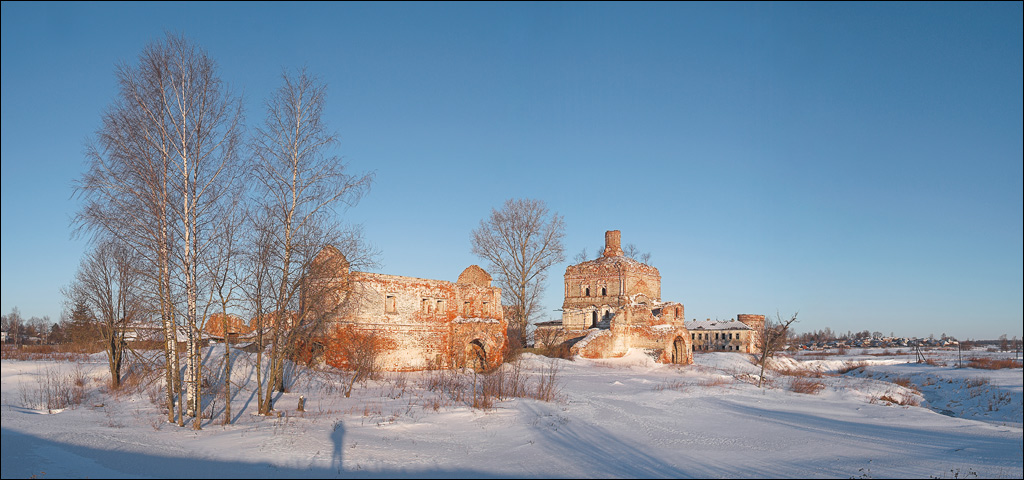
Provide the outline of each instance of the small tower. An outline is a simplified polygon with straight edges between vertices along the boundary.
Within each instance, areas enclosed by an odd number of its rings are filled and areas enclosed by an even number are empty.
[[[605,232],[605,248],[603,254],[604,257],[622,256],[624,253],[621,247],[621,232],[618,230],[611,230]]]
[[[764,330],[765,320],[765,316],[756,314],[737,314],[736,320],[752,328],[756,332],[760,333]]]

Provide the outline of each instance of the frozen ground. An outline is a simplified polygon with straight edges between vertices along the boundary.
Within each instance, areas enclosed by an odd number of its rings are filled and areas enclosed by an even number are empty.
[[[221,426],[222,401],[211,406],[215,419],[206,421],[201,432],[166,423],[150,397],[160,398],[157,388],[115,397],[104,391],[106,360],[100,353],[81,363],[2,360],[2,477],[240,477],[586,477],[993,478],[1024,478],[1022,428],[1024,401],[1022,369],[986,370],[955,367],[956,352],[933,352],[929,356],[941,365],[917,364],[913,355],[877,355],[877,349],[840,356],[799,355],[779,359],[778,366],[805,371],[803,377],[771,373],[768,389],[755,386],[758,371],[746,354],[721,353],[695,354],[695,366],[657,365],[642,351],[615,360],[553,360],[525,354],[521,365],[535,383],[555,361],[562,390],[556,402],[519,398],[496,403],[492,410],[478,410],[424,387],[437,373],[394,374],[355,389],[351,398],[343,398],[338,375],[306,374],[274,403],[282,417],[255,416],[251,359],[245,354],[236,357],[233,379],[242,388],[233,401],[235,424]],[[45,379],[67,374],[86,378],[84,403],[52,414],[32,403]],[[822,384],[815,394],[796,393],[789,388],[798,381]],[[222,351],[214,345],[208,358],[215,368]],[[306,397],[306,412],[296,412],[298,395]],[[970,352],[972,356],[1010,357],[1006,354]],[[839,374],[856,361],[867,366]]]

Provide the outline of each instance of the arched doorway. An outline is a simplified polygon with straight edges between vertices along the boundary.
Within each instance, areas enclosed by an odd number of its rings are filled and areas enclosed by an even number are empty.
[[[686,358],[686,346],[685,342],[681,336],[677,336],[672,343],[671,354],[671,362],[674,364],[681,364],[685,362]]]
[[[596,310],[592,312],[592,321],[590,329],[591,328],[597,328],[598,326],[598,313]]]
[[[487,370],[488,362],[487,364],[486,350],[483,341],[479,339],[475,339],[467,344],[465,353],[466,361],[465,366],[476,371],[483,371]]]

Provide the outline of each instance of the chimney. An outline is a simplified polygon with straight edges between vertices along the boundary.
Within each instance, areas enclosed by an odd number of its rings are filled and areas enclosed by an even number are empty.
[[[621,248],[621,232],[618,230],[612,230],[610,231],[606,231],[605,238],[605,249],[602,255],[606,257],[617,256],[621,256],[624,254]]]

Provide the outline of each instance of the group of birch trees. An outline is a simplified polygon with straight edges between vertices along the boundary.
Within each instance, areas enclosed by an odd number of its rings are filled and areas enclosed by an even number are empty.
[[[300,342],[321,327],[323,317],[302,306],[319,293],[303,285],[318,285],[316,277],[334,275],[327,269],[313,269],[313,259],[325,245],[335,245],[355,267],[372,265],[375,253],[366,246],[358,226],[345,226],[340,217],[344,209],[355,205],[368,190],[373,174],[354,173],[333,153],[339,141],[323,122],[326,87],[304,70],[282,74],[282,85],[265,100],[265,120],[254,129],[245,127],[243,102],[218,75],[217,65],[205,51],[186,37],[171,34],[146,46],[135,62],[123,62],[116,67],[117,95],[102,115],[102,123],[87,148],[87,168],[74,187],[83,204],[74,221],[77,231],[93,241],[67,294],[75,304],[85,303],[102,326],[114,388],[120,383],[128,347],[123,336],[129,327],[148,322],[159,323],[163,336],[162,361],[167,420],[182,425],[192,416],[194,429],[202,425],[201,339],[204,321],[216,312],[225,323],[231,314],[251,318],[256,334],[259,413],[267,414],[273,409],[272,394],[285,388],[285,361],[295,354]],[[231,352],[226,349],[223,363],[227,405],[223,422],[230,423]]]

